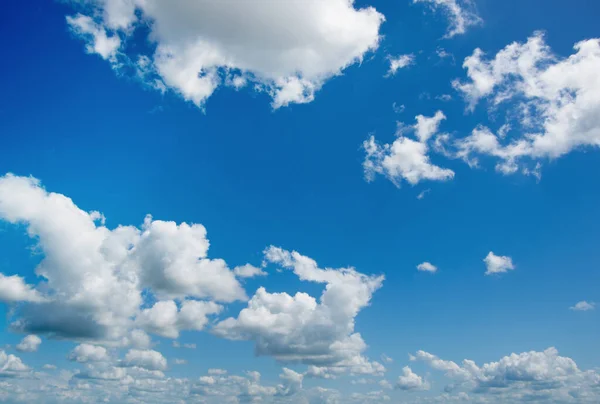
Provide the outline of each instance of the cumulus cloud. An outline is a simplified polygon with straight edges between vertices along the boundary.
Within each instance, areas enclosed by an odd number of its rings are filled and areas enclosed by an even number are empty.
[[[594,310],[596,305],[594,302],[581,301],[574,305],[575,306],[570,307],[571,310],[578,311],[587,311]]]
[[[429,149],[428,143],[432,136],[438,133],[440,124],[446,117],[440,110],[432,118],[421,115],[416,116],[416,122],[413,126],[399,125],[396,135],[397,139],[391,144],[379,145],[373,135],[362,144],[367,155],[363,163],[366,181],[373,181],[376,174],[384,175],[398,187],[403,180],[413,185],[425,180],[445,181],[454,178],[454,171],[440,167],[431,163],[428,153]],[[413,131],[417,140],[404,136],[407,131]]]
[[[423,361],[430,365],[433,369],[445,372],[446,377],[451,378],[456,383],[453,387],[458,390],[465,390],[478,394],[489,394],[498,402],[521,402],[528,401],[566,403],[574,402],[583,403],[595,403],[600,397],[600,392],[598,388],[600,381],[600,376],[597,372],[592,370],[588,371],[580,370],[571,358],[559,356],[558,351],[553,347],[541,352],[534,351],[506,356],[496,362],[492,362],[479,366],[473,360],[464,360],[461,365],[451,361],[443,360],[432,354],[422,351],[417,352],[411,359]]]
[[[36,352],[41,344],[42,340],[38,336],[34,335],[29,335],[24,337],[20,343],[16,345],[16,349],[21,352]]]
[[[7,303],[20,302],[39,302],[44,300],[38,291],[34,290],[33,286],[27,285],[22,277],[16,275],[8,276],[0,273],[0,300]]]
[[[407,391],[428,390],[430,385],[420,376],[414,373],[410,367],[407,366],[403,368],[402,376],[399,377],[397,382],[396,387],[401,390]]]
[[[17,377],[21,375],[30,370],[29,367],[24,364],[19,357],[11,354],[7,354],[5,351],[0,349],[0,377]]]
[[[433,273],[437,272],[438,268],[434,265],[428,262],[423,262],[417,266],[418,271]]]
[[[321,0],[270,2],[255,0],[239,3],[233,8],[225,2],[199,2],[191,0],[180,1],[177,8],[158,0],[77,0],[83,14],[67,17],[67,21],[77,35],[85,41],[87,51],[97,53],[106,59],[120,59],[119,63],[135,65],[144,80],[152,80],[152,87],[172,90],[201,108],[217,88],[223,85],[229,85],[239,88],[250,82],[273,98],[273,107],[277,108],[292,103],[304,103],[312,101],[315,94],[328,79],[339,74],[348,66],[361,61],[366,53],[377,49],[380,40],[379,29],[385,18],[372,7],[356,8],[351,0]],[[142,54],[136,54],[137,48],[126,45],[138,35],[147,35],[153,50]]]
[[[234,273],[237,277],[242,278],[250,278],[260,276],[265,276],[268,274],[260,268],[249,264],[245,264],[247,265],[239,266],[234,268]]]
[[[529,38],[526,43],[512,43],[500,51],[492,58],[487,58],[481,49],[476,49],[473,54],[465,59],[463,67],[467,69],[468,80],[457,80],[452,84],[463,95],[471,111],[483,99],[488,100],[494,112],[502,106],[511,122],[510,126],[504,125],[496,132],[482,124],[476,128],[469,137],[456,140],[456,155],[472,165],[478,165],[479,156],[489,156],[498,160],[496,169],[505,174],[520,172],[539,176],[542,159],[555,159],[577,149],[600,146],[600,81],[596,73],[600,68],[600,39],[589,39],[575,44],[575,52],[567,58],[562,58],[554,54],[546,43],[543,34],[538,32]]]
[[[445,38],[451,38],[457,35],[466,33],[468,28],[482,24],[483,20],[478,15],[473,0],[413,0],[414,3],[424,3],[434,10],[441,10],[447,15],[450,25],[446,34],[445,33]]]
[[[270,293],[264,288],[259,288],[246,307],[239,314],[237,318],[229,318],[217,324],[212,331],[217,335],[234,340],[254,340],[257,355],[270,355],[283,362],[300,362],[313,366],[309,371],[311,376],[320,377],[344,372],[372,374],[380,373],[385,369],[380,363],[367,360],[362,354],[367,347],[359,333],[354,332],[354,320],[360,311],[368,305],[374,292],[382,286],[383,276],[369,276],[358,272],[353,268],[334,269],[330,268],[321,269],[314,260],[298,253],[271,246],[265,250],[265,261],[293,271],[303,281],[325,284],[325,289],[319,300],[305,293],[299,292],[292,296],[286,293]]]
[[[205,327],[209,320],[208,316],[218,314],[222,311],[223,307],[213,302],[209,302],[190,300],[183,301],[179,309],[175,301],[160,301],[155,304],[151,308],[142,310],[138,316],[136,321],[137,325],[149,332],[155,334],[169,338],[178,338],[180,331],[187,330],[201,331]]]
[[[65,338],[87,339],[124,345],[149,346],[149,339],[139,327],[165,336],[176,337],[179,330],[200,330],[206,325],[208,315],[219,313],[222,307],[215,302],[229,302],[247,299],[245,292],[235,275],[222,259],[208,259],[207,254],[209,245],[203,225],[154,220],[148,215],[140,228],[133,226],[119,226],[111,230],[102,224],[103,217],[96,212],[89,213],[80,209],[66,196],[46,191],[36,179],[8,174],[0,178],[0,219],[15,224],[23,224],[44,257],[35,270],[40,280],[37,286],[26,285],[21,277],[0,275],[0,297],[7,302],[21,302],[13,313],[12,327],[19,331]],[[141,292],[159,299],[157,308],[140,310],[147,302]],[[174,298],[182,303],[175,308]],[[167,318],[158,318],[158,314],[165,314]]]
[[[495,255],[491,250],[484,259],[487,268],[486,275],[490,275],[495,274],[504,273],[516,269],[512,261],[512,258],[507,256],[499,256]]]
[[[149,370],[165,371],[167,367],[167,360],[160,352],[148,349],[146,350],[130,349],[127,353],[122,363],[123,366],[128,367],[134,366]]]
[[[96,362],[104,362],[109,360],[109,355],[107,350],[103,347],[84,343],[79,345],[74,348],[68,356],[69,360],[81,363]]]
[[[405,54],[394,57],[389,55],[388,60],[390,64],[388,72],[387,71],[387,76],[392,76],[396,74],[399,69],[402,69],[414,64],[415,58],[414,54]]]

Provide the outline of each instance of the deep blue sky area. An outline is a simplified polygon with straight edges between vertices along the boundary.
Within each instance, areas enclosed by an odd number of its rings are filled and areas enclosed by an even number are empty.
[[[273,108],[268,93],[219,86],[200,109],[171,89],[163,94],[116,70],[98,55],[85,52],[83,43],[69,28],[64,16],[75,14],[71,3],[6,1],[0,13],[1,84],[0,111],[0,174],[37,177],[47,191],[67,195],[81,210],[103,212],[109,230],[121,225],[141,226],[147,213],[157,220],[196,223],[206,226],[210,258],[223,258],[231,268],[247,263],[261,267],[264,249],[273,245],[311,257],[323,268],[353,267],[362,274],[386,276],[382,286],[357,316],[354,327],[368,346],[363,355],[378,361],[383,353],[393,358],[384,377],[394,385],[407,364],[432,385],[418,395],[398,389],[387,391],[393,402],[443,394],[443,374],[421,362],[410,362],[407,355],[422,350],[459,363],[466,358],[481,364],[512,354],[555,348],[584,370],[600,367],[598,310],[570,310],[578,301],[599,302],[600,152],[594,147],[580,147],[556,159],[541,158],[541,177],[496,173],[494,157],[482,157],[480,167],[471,167],[460,159],[432,153],[430,162],[455,171],[453,180],[394,184],[382,175],[365,182],[363,141],[373,134],[380,143],[393,143],[398,121],[413,125],[416,115],[432,116],[441,109],[446,116],[439,130],[461,139],[483,122],[496,130],[503,122],[490,114],[484,101],[471,113],[451,81],[468,79],[461,63],[479,47],[491,58],[511,42],[524,42],[536,31],[544,31],[546,43],[560,59],[572,55],[574,43],[599,36],[600,3],[590,0],[474,1],[482,23],[453,38],[443,38],[448,26],[447,14],[410,1],[356,1],[354,7],[372,6],[385,16],[379,47],[326,81],[310,103]],[[230,341],[205,332],[182,332],[179,342],[197,343],[197,350],[174,349],[169,338],[151,336],[169,362],[170,376],[196,379],[210,368],[223,368],[235,373],[258,369],[266,382],[276,383],[282,366],[295,367],[266,355],[256,357],[253,341]],[[29,285],[40,281],[33,273],[44,252],[32,251],[37,239],[26,236],[26,223],[15,225],[0,221],[0,273],[22,276]],[[268,275],[241,281],[249,297],[262,285],[268,292],[306,292],[318,299],[325,285],[299,281],[298,277],[269,264]],[[48,363],[73,371],[79,365],[66,359],[75,342],[44,335],[38,353],[14,353],[33,369]],[[345,392],[381,389],[376,385],[349,384],[353,376],[327,380],[305,378],[304,388],[322,385]],[[0,344],[14,346],[25,336],[10,326],[13,305],[2,306]],[[513,258],[515,270],[487,277],[484,259],[489,252]],[[390,55],[414,54],[414,64],[386,78]],[[247,302],[235,302],[210,322],[236,316]],[[435,274],[416,270],[425,260],[439,268]],[[130,37],[128,46],[147,47],[144,39]],[[172,366],[171,358],[186,356],[187,365]],[[442,48],[453,55],[454,61],[435,55]],[[444,93],[453,96],[449,103],[435,98]]]

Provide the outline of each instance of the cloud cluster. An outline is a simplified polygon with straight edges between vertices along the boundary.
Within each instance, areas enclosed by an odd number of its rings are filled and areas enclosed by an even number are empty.
[[[367,347],[359,333],[354,332],[354,321],[359,312],[368,305],[374,292],[382,286],[383,276],[370,276],[362,274],[351,268],[334,269],[330,268],[320,269],[315,261],[296,252],[291,252],[272,246],[265,251],[265,261],[293,271],[303,281],[323,284],[325,289],[319,300],[305,293],[299,292],[292,296],[286,293],[269,293],[262,286],[250,300],[247,307],[240,312],[237,318],[229,318],[220,322],[213,328],[213,332],[220,336],[234,340],[254,340],[257,354],[272,356],[283,362],[298,362],[310,365],[308,375],[315,377],[331,377],[344,372],[359,374],[380,374],[385,368],[380,363],[367,360],[362,354]]]
[[[366,181],[373,181],[376,174],[384,175],[398,187],[403,180],[413,185],[425,180],[444,181],[454,178],[454,174],[452,170],[439,167],[431,163],[429,155],[429,140],[438,133],[440,124],[446,117],[441,111],[437,111],[434,116],[428,117],[421,115],[416,116],[416,123],[410,127],[400,123],[396,134],[397,138],[392,144],[379,145],[373,135],[362,144],[367,155],[363,163]],[[411,130],[417,139],[410,138],[404,135]]]
[[[319,88],[330,78],[341,73],[346,67],[362,60],[365,54],[377,48],[380,40],[379,29],[385,18],[372,7],[356,9],[350,0],[320,0],[269,2],[257,0],[239,2],[233,9],[228,2],[180,1],[177,7],[159,0],[73,0],[81,13],[67,17],[67,22],[75,34],[85,41],[87,52],[98,54],[119,69],[125,64],[133,68],[138,76],[151,86],[160,90],[170,89],[200,107],[222,85],[240,88],[252,82],[259,91],[265,91],[272,97],[275,108],[294,103],[310,102]],[[151,50],[139,54],[139,48],[127,46],[137,34],[146,36],[151,44]]]
[[[206,258],[209,245],[203,225],[159,221],[147,216],[141,228],[133,226],[119,226],[111,230],[103,225],[103,217],[97,212],[88,213],[80,209],[66,196],[45,191],[36,179],[9,175],[0,177],[0,219],[16,224],[23,224],[44,256],[35,271],[39,278],[37,286],[28,285],[18,275],[0,276],[0,298],[7,302],[21,302],[15,309],[11,327],[19,331],[73,339],[87,339],[122,345],[148,345],[149,339],[142,330],[176,339],[180,330],[201,330],[208,321],[207,316],[219,313],[222,307],[214,302],[229,302],[248,299],[239,281],[223,260]],[[159,299],[151,308],[141,310],[141,305],[149,303],[148,298]]]
[[[526,43],[512,43],[500,51],[491,59],[486,58],[482,49],[476,49],[472,55],[465,59],[463,66],[467,69],[468,80],[454,82],[454,87],[464,96],[471,110],[483,99],[488,100],[492,109],[508,110],[507,117],[512,125],[503,125],[496,133],[488,127],[481,125],[474,130],[471,135],[456,141],[456,155],[472,165],[478,165],[480,156],[488,156],[498,160],[496,169],[505,174],[520,172],[539,176],[540,160],[557,158],[579,148],[600,146],[600,81],[597,72],[600,68],[600,39],[589,39],[575,44],[575,53],[567,58],[562,58],[554,54],[545,42],[543,34],[538,32],[529,38]]]
[[[444,372],[447,377],[453,380],[455,384],[448,386],[447,391],[462,390],[479,395],[490,402],[542,402],[565,403],[590,403],[597,402],[600,397],[600,374],[593,370],[587,371],[580,370],[571,358],[559,356],[558,351],[554,348],[549,348],[542,352],[533,351],[505,356],[496,362],[492,362],[479,366],[473,360],[464,360],[461,365],[451,361],[443,360],[432,354],[422,351],[418,352],[410,358],[414,361],[423,361],[436,370]]]

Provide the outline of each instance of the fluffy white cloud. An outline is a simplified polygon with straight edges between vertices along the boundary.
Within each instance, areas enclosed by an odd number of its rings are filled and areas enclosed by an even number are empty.
[[[14,355],[10,354],[6,354],[5,351],[0,349],[0,377],[16,377],[30,370],[29,367],[24,364],[21,359]]]
[[[38,336],[34,335],[29,335],[24,337],[20,343],[16,345],[16,350],[23,352],[36,352],[41,344],[42,340]]]
[[[483,21],[477,14],[473,0],[413,0],[414,3],[425,3],[435,10],[440,8],[448,17],[450,25],[444,38],[450,38],[464,33],[472,26],[480,25]]]
[[[446,361],[426,352],[420,351],[411,359],[425,361],[434,369],[444,371],[448,377],[459,383],[448,390],[468,390],[479,395],[488,394],[493,402],[520,402],[589,403],[597,402],[600,397],[600,375],[595,371],[586,371],[580,370],[571,358],[559,356],[556,348],[550,348],[542,352],[533,351],[506,356],[496,362],[487,363],[480,367],[474,362],[470,360],[464,360],[461,366],[451,361]]]
[[[226,2],[200,2],[189,0],[179,2],[177,7],[159,0],[77,0],[91,17],[79,14],[68,18],[69,25],[87,42],[87,51],[99,53],[103,58],[112,58],[118,51],[122,59],[142,61],[143,76],[148,79],[151,75],[154,87],[170,88],[201,108],[209,96],[221,85],[231,85],[238,88],[251,81],[272,96],[275,109],[288,104],[310,102],[319,88],[331,77],[340,74],[344,68],[361,60],[366,53],[377,48],[380,40],[379,29],[385,18],[372,7],[356,9],[351,0],[320,0],[269,2],[255,0],[239,3],[233,8]],[[145,29],[150,29],[148,38],[155,47],[154,54],[136,55],[126,46],[126,42]],[[119,37],[128,39],[120,42]],[[156,85],[158,79],[162,85]]]
[[[488,99],[494,111],[502,105],[511,123],[498,129],[497,134],[483,125],[475,129],[470,136],[456,141],[457,155],[473,165],[478,165],[478,156],[490,156],[500,160],[495,169],[506,174],[521,172],[539,176],[540,160],[546,158],[557,158],[574,150],[585,147],[598,147],[600,142],[600,80],[596,73],[600,68],[600,39],[590,39],[575,44],[575,53],[565,59],[553,54],[541,33],[536,33],[525,43],[512,43],[497,53],[493,59],[486,59],[483,51],[477,48],[471,57],[466,58],[463,66],[467,69],[468,81],[454,81],[454,87],[463,94],[471,110],[483,99]]]
[[[381,373],[384,369],[383,365],[369,361],[361,354],[367,347],[360,334],[354,332],[354,319],[361,310],[368,305],[374,292],[382,286],[383,276],[368,276],[357,272],[354,268],[320,269],[315,261],[296,252],[291,252],[275,247],[269,247],[265,252],[265,261],[279,265],[294,272],[300,280],[324,284],[325,289],[319,300],[305,293],[298,292],[293,296],[286,293],[270,293],[261,287],[251,299],[247,307],[240,312],[237,318],[229,318],[217,324],[212,331],[218,335],[231,339],[254,340],[258,355],[271,355],[280,361],[289,362],[302,362],[313,366],[312,375],[343,372],[360,373]]]
[[[245,264],[247,265],[239,266],[234,268],[234,273],[237,277],[244,278],[250,278],[260,276],[265,276],[268,274],[260,268],[249,264]]]
[[[399,376],[396,386],[398,389],[408,391],[424,390],[428,390],[430,387],[428,382],[424,381],[422,377],[414,373],[410,367],[407,366],[403,368],[403,372],[402,376]]]
[[[0,300],[8,303],[19,302],[40,302],[44,300],[40,293],[34,289],[32,285],[27,285],[22,277],[16,275],[8,276],[0,273]]]
[[[512,258],[507,256],[499,256],[495,255],[491,250],[483,261],[485,262],[487,270],[485,274],[488,275],[503,273],[516,269],[512,261]]]
[[[68,357],[71,361],[75,361],[80,363],[95,362],[107,362],[110,358],[108,352],[104,347],[84,343],[79,345],[72,350]]]
[[[80,209],[66,196],[45,191],[36,179],[8,174],[0,178],[0,219],[15,224],[24,224],[29,235],[43,254],[43,259],[35,270],[40,280],[37,289],[25,284],[21,277],[0,275],[0,297],[9,302],[26,301],[15,308],[12,327],[19,331],[65,338],[86,339],[143,347],[149,345],[149,337],[136,327],[136,322],[163,335],[176,336],[178,330],[186,329],[199,330],[207,323],[206,316],[220,312],[220,306],[212,301],[228,302],[247,299],[242,286],[223,260],[207,258],[209,243],[206,237],[206,230],[202,225],[159,221],[147,216],[141,229],[133,226],[119,226],[111,230],[102,224],[103,218],[97,211],[89,213]],[[153,315],[159,310],[140,311],[144,303],[143,290],[160,299],[178,299],[183,302],[170,323]],[[198,302],[188,298],[205,299],[209,302]]]
[[[130,349],[125,356],[125,357],[121,365],[129,367],[134,366],[149,370],[165,371],[167,367],[167,360],[160,352],[148,349],[146,350]]]
[[[421,115],[416,116],[416,124],[412,126],[407,126],[400,124],[396,134],[397,138],[392,144],[378,145],[373,135],[362,144],[367,156],[363,164],[366,181],[372,181],[377,173],[385,176],[398,186],[403,179],[413,185],[425,180],[445,181],[453,178],[455,173],[451,170],[439,167],[431,163],[428,153],[429,149],[428,142],[438,131],[441,123],[447,117],[439,110],[432,118]],[[405,136],[406,131],[414,131],[417,141]]]
[[[387,73],[388,76],[392,76],[396,74],[399,69],[402,69],[414,64],[415,57],[414,54],[405,54],[394,57],[390,55],[388,58],[390,65],[389,69]]]
[[[151,308],[142,310],[138,316],[136,321],[139,326],[149,332],[169,338],[177,338],[181,330],[194,330],[199,331],[204,329],[209,320],[207,316],[220,313],[223,307],[213,302],[209,302],[189,300],[183,301],[179,309],[175,301],[170,300],[168,301],[160,301],[155,304]]]
[[[417,266],[418,271],[428,272],[433,273],[437,272],[438,268],[434,265],[428,262],[423,262]]]
[[[596,305],[593,302],[581,301],[574,305],[575,306],[570,307],[571,310],[578,311],[587,311],[594,310]]]

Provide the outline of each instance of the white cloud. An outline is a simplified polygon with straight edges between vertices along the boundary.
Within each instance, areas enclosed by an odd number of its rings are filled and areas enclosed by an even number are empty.
[[[495,255],[491,250],[484,259],[487,268],[486,275],[490,275],[495,274],[504,273],[516,269],[512,261],[512,258],[507,256],[499,256]]]
[[[410,367],[407,366],[403,368],[403,372],[402,376],[399,376],[396,386],[398,389],[407,391],[428,390],[430,387],[428,382],[424,381],[422,377],[414,373]]]
[[[173,336],[181,329],[199,330],[207,323],[206,316],[218,313],[221,307],[212,301],[227,302],[247,299],[244,289],[223,260],[207,258],[209,243],[206,237],[206,230],[202,225],[159,221],[147,216],[141,229],[133,226],[119,226],[111,230],[101,224],[103,217],[96,212],[89,213],[80,209],[66,196],[45,191],[36,179],[8,174],[0,178],[0,219],[15,224],[24,224],[29,235],[43,255],[43,259],[35,270],[40,280],[37,289],[24,283],[21,277],[0,275],[0,298],[9,302],[21,301],[14,312],[12,327],[18,331],[64,338],[84,339],[136,346],[149,346],[149,337],[136,327],[136,316],[141,315],[140,321],[147,329],[158,323],[149,319],[152,313],[140,309],[145,302],[142,296],[142,289],[160,299],[178,299],[182,302],[173,322],[162,327],[154,327],[154,331]],[[205,299],[209,302],[196,302],[189,298]]]
[[[587,311],[594,310],[596,305],[594,302],[581,301],[574,305],[575,306],[570,307],[571,310],[578,311]]]
[[[158,335],[169,338],[178,338],[180,331],[187,330],[193,330],[202,331],[209,321],[208,316],[218,314],[222,311],[223,307],[213,302],[186,300],[182,302],[179,309],[174,301],[170,300],[168,301],[160,301],[154,304],[151,308],[142,310],[136,319],[137,325],[149,332]]]
[[[454,81],[454,87],[463,94],[471,110],[483,99],[488,99],[493,110],[503,105],[511,122],[509,129],[512,136],[507,136],[509,131],[505,125],[498,129],[498,135],[483,125],[475,129],[470,136],[456,141],[457,155],[472,164],[477,164],[477,157],[481,155],[498,158],[497,170],[505,174],[511,174],[519,171],[539,177],[540,159],[557,158],[579,148],[600,146],[600,81],[596,73],[600,68],[600,39],[590,39],[575,44],[575,53],[565,59],[553,54],[541,33],[536,33],[525,43],[512,43],[497,53],[493,59],[486,59],[482,50],[476,49],[471,57],[466,58],[463,66],[467,69],[468,81]],[[535,169],[525,163],[527,159],[534,161]]]
[[[237,277],[244,278],[250,278],[260,276],[265,276],[268,274],[260,268],[249,264],[245,264],[247,265],[239,266],[234,268],[234,273]]]
[[[388,76],[392,76],[396,74],[399,69],[402,69],[414,64],[415,60],[414,54],[405,54],[394,57],[390,55],[388,58],[390,65],[389,69],[387,73]]]
[[[150,30],[148,38],[155,47],[154,54],[141,55],[152,64],[148,69],[163,85],[177,92],[185,99],[202,107],[209,96],[220,86],[229,83],[239,88],[240,83],[252,82],[272,96],[275,109],[293,103],[310,102],[319,88],[330,78],[341,73],[348,66],[361,61],[366,53],[377,48],[380,40],[379,29],[385,18],[372,7],[356,9],[350,0],[320,0],[269,2],[254,0],[239,3],[233,8],[225,2],[199,2],[191,0],[181,1],[177,8],[158,0],[79,0],[88,10],[93,19],[79,14],[68,18],[68,22],[87,43],[88,49],[110,59],[117,51],[122,53],[122,58],[138,59],[125,44],[146,27]],[[119,40],[119,36],[124,38],[123,44]]]
[[[152,350],[146,350],[130,349],[125,356],[125,357],[121,365],[129,367],[134,366],[149,370],[165,371],[167,367],[167,360],[160,352]]]
[[[174,360],[174,364],[179,365],[183,365],[187,364],[187,360],[183,359],[175,358]]]
[[[27,285],[22,277],[16,275],[8,276],[0,273],[0,300],[8,303],[19,302],[40,302],[44,300],[38,291],[34,290],[33,286]]]
[[[438,268],[434,265],[428,262],[423,262],[417,266],[418,271],[428,272],[433,273],[437,272]]]
[[[293,271],[300,280],[324,284],[325,289],[319,300],[305,293],[298,292],[293,296],[286,293],[270,293],[261,287],[251,299],[247,307],[240,312],[237,318],[229,318],[217,324],[212,331],[218,335],[230,339],[253,340],[256,345],[256,354],[274,356],[277,360],[285,362],[302,362],[313,366],[312,375],[335,374],[343,372],[380,374],[384,369],[382,364],[368,361],[362,354],[367,347],[359,333],[354,332],[354,319],[361,310],[368,305],[374,292],[382,286],[383,276],[369,276],[359,273],[353,268],[333,269],[329,268],[321,269],[314,260],[295,252],[291,252],[275,247],[269,247],[265,252],[265,261]]]
[[[595,371],[586,371],[580,370],[571,358],[559,356],[556,348],[550,348],[542,352],[533,351],[506,356],[496,362],[487,363],[480,367],[474,362],[470,360],[463,360],[461,366],[451,361],[442,360],[434,355],[419,350],[412,359],[426,361],[433,369],[444,371],[446,376],[454,380],[457,384],[453,386],[453,390],[466,390],[480,395],[489,394],[494,402],[523,402],[528,401],[566,403],[595,403],[600,397],[600,392],[597,388],[600,382],[600,375]]]
[[[3,350],[0,349],[0,377],[16,377],[30,370],[29,367],[24,364],[21,359],[12,354],[8,354]]]
[[[79,345],[72,350],[68,357],[71,361],[75,361],[80,363],[95,362],[107,362],[110,358],[108,352],[104,347],[84,343]]]
[[[392,358],[385,354],[382,354],[381,357],[382,361],[386,363],[392,363],[395,361]]]
[[[431,163],[428,154],[429,149],[428,142],[432,136],[436,134],[442,121],[446,119],[445,115],[440,110],[432,117],[426,117],[420,114],[416,118],[417,123],[410,127],[400,124],[397,133],[397,139],[391,144],[378,145],[373,135],[362,144],[367,155],[363,163],[366,181],[372,181],[377,173],[385,176],[398,186],[403,179],[413,185],[425,180],[445,181],[454,178],[454,171],[439,167]],[[414,131],[418,140],[414,140],[403,135],[408,131]]]
[[[41,344],[42,340],[38,336],[34,335],[29,335],[24,337],[20,343],[16,345],[16,349],[21,352],[36,352]]]
[[[120,37],[116,34],[108,36],[105,28],[101,25],[94,22],[92,18],[79,14],[75,16],[68,16],[66,21],[75,34],[79,36],[87,42],[86,51],[89,53],[95,53],[99,55],[104,59],[116,62],[116,55],[121,45]]]
[[[448,17],[450,25],[444,38],[450,38],[465,33],[468,28],[482,24],[483,20],[478,16],[473,0],[413,0],[414,3],[424,3],[428,5],[433,9],[441,9]]]

